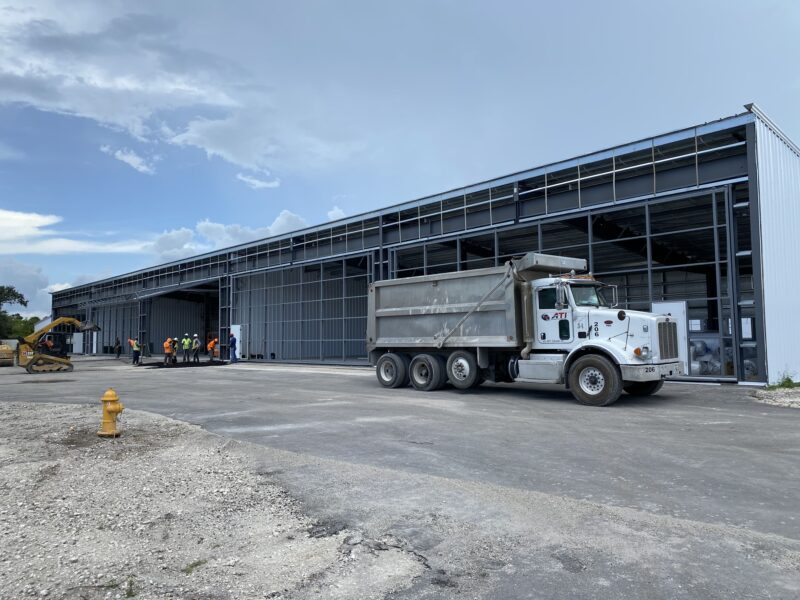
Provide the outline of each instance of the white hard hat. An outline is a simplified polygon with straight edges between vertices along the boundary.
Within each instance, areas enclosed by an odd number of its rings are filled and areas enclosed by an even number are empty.
[[[186,333],[184,335],[185,337],[189,337],[187,336],[190,334]]]
[[[195,333],[193,337],[198,337],[198,334]]]

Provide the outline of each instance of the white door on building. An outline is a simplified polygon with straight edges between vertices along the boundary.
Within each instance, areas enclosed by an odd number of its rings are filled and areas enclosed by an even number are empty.
[[[232,332],[237,341],[237,350],[236,354],[237,358],[247,356],[246,349],[246,342],[243,338],[243,332],[245,329],[245,327],[239,324],[232,324],[230,328],[231,334]]]
[[[72,354],[84,354],[84,332],[76,332],[72,334]]]

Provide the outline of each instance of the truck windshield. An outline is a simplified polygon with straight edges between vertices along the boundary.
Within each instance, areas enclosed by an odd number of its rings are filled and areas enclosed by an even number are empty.
[[[603,287],[595,285],[573,285],[570,286],[573,298],[576,306],[607,307],[611,307],[611,299],[606,296],[606,291]]]

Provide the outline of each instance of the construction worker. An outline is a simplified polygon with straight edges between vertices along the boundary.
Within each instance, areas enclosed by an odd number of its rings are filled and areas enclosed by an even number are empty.
[[[113,349],[117,360],[119,360],[121,354],[122,348],[121,343],[119,338],[118,337],[115,339],[115,343]]]
[[[164,361],[164,366],[168,366],[172,362],[173,352],[173,341],[171,337],[168,337],[163,344],[164,354],[165,354]]]
[[[209,362],[213,362],[214,358],[214,354],[215,348],[219,341],[216,337],[209,342],[207,346],[207,350],[209,353]]]
[[[181,341],[181,345],[183,352],[183,362],[185,363],[189,362],[190,351],[192,346],[192,339],[190,338],[188,333],[185,333]]]
[[[201,344],[199,339],[198,334],[194,334],[192,341],[192,363],[199,363],[199,353],[201,348]]]
[[[172,363],[175,364],[177,363],[178,349],[178,337],[177,335],[172,338]]]
[[[132,363],[135,367],[139,365],[140,359],[141,347],[139,343],[138,338],[132,338],[134,339],[129,338],[128,342],[132,349],[133,358],[132,359]]]
[[[229,332],[229,341],[230,363],[232,364],[237,362],[237,340],[233,332]]]

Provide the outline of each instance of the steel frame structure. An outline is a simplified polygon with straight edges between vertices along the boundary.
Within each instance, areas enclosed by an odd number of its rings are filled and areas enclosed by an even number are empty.
[[[667,298],[695,300],[706,326],[715,327],[721,363],[732,353],[731,367],[716,374],[719,378],[763,379],[765,359],[758,337],[763,328],[763,300],[758,284],[760,235],[757,192],[749,183],[755,179],[753,111],[547,165],[340,220],[55,292],[53,296],[53,316],[72,315],[86,319],[120,305],[138,306],[138,336],[148,339],[152,299],[214,283],[219,286],[218,320],[220,340],[226,340],[231,322],[249,326],[248,337],[258,348],[247,352],[253,360],[359,361],[367,357],[358,329],[367,314],[359,301],[370,282],[388,278],[497,265],[510,256],[532,250],[585,257],[597,275],[623,283],[622,299],[629,308],[647,308],[651,301]],[[658,206],[671,202],[678,222],[697,211],[692,206],[711,202],[710,222],[698,228],[687,226],[670,231],[670,247],[702,243],[707,260],[685,264],[665,258],[665,232],[652,230],[662,222],[652,216]],[[643,218],[627,225],[612,214],[642,208]],[[743,339],[741,316],[744,308],[757,336],[753,339]],[[634,265],[612,264],[615,251],[628,255]],[[695,280],[671,281],[670,277],[693,272],[701,273]],[[278,323],[293,323],[291,332],[269,328]],[[341,305],[341,312],[326,313],[334,299]],[[279,339],[278,350],[269,348],[269,341]],[[705,292],[694,290],[704,278]],[[341,327],[327,322],[341,318]]]

